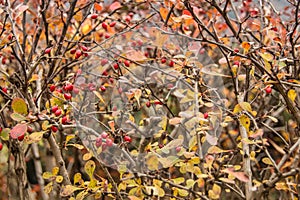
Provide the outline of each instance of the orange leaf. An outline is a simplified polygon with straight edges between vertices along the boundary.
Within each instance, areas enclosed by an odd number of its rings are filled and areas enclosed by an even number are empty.
[[[182,14],[185,15],[187,15],[192,16],[190,12],[191,11],[185,10],[183,10]]]
[[[114,2],[114,3],[110,5],[109,9],[112,11],[113,11],[121,7],[122,7],[120,3],[118,2]]]
[[[168,9],[161,7],[160,9],[160,13],[164,21],[165,20],[166,20],[168,13],[169,12]]]
[[[246,54],[247,53],[251,47],[250,43],[248,42],[244,42],[246,41],[242,42],[241,46],[244,50]]]
[[[100,4],[96,3],[94,5],[95,10],[100,11],[102,10],[102,6]]]

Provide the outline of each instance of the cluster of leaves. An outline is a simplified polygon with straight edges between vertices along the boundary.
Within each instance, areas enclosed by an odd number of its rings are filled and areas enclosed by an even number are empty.
[[[1,64],[0,90],[1,113],[0,154],[5,154],[8,164],[1,173],[9,178],[1,181],[10,186],[8,193],[2,190],[0,194],[27,199],[37,194],[43,199],[67,197],[71,199],[83,199],[87,197],[119,199],[151,199],[155,198],[178,199],[216,199],[225,198],[250,199],[258,198],[275,199],[279,197],[298,199],[300,143],[299,132],[300,120],[299,103],[300,65],[298,58],[300,2],[285,0],[279,8],[270,1],[259,4],[254,0],[236,1],[168,1],[89,1],[83,0],[61,1],[15,1],[0,2],[1,28],[0,34]],[[24,189],[28,182],[39,187],[35,190]],[[37,180],[31,180],[27,174],[32,174]],[[35,167],[30,167],[29,160],[33,161]]]

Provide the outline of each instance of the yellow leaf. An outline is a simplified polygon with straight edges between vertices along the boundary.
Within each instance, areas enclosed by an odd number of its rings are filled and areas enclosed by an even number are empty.
[[[243,116],[242,114],[239,118],[239,120],[242,126],[244,126],[247,132],[249,132],[250,126],[250,120],[247,116],[243,114]]]
[[[28,110],[26,102],[21,98],[17,98],[19,97],[15,98],[14,98],[11,104],[11,106],[13,110],[15,113],[24,114],[28,114]]]
[[[52,174],[55,175],[57,175],[59,171],[59,168],[58,167],[54,167],[52,170]]]
[[[95,91],[93,91],[93,92],[99,99],[102,103],[106,103],[105,102],[102,96],[99,92]]]
[[[273,165],[273,164],[269,158],[265,157],[262,159],[262,162],[268,165]]]
[[[83,181],[81,173],[76,173],[74,176],[74,185],[78,184],[76,185],[82,185],[83,183]]]
[[[178,187],[178,191],[179,195],[185,197],[189,195],[189,192],[183,189],[179,189]]]
[[[294,102],[296,98],[297,94],[295,90],[294,89],[290,89],[288,92],[288,96],[291,101]]]
[[[49,182],[44,188],[45,193],[49,194],[52,190],[53,188],[53,182]]]
[[[185,180],[183,177],[180,177],[172,179],[173,182],[178,185],[184,182]]]
[[[93,174],[96,167],[95,162],[91,160],[90,160],[85,164],[84,168],[86,173],[89,175],[90,179],[93,179]]]
[[[91,159],[93,155],[89,152],[83,155],[83,160],[86,161],[90,159],[90,157]]]
[[[33,74],[30,80],[29,79],[29,83],[35,81],[39,79],[38,74]]]
[[[54,175],[50,172],[44,172],[42,176],[44,180],[45,179],[49,179],[53,177]]]
[[[146,164],[147,164],[149,170],[158,170],[159,168],[159,161],[156,155],[154,154],[149,154],[151,155],[147,156],[146,160]]]
[[[92,28],[90,24],[85,24],[82,28],[82,33],[85,35],[90,32],[91,28]]]
[[[57,183],[61,183],[63,180],[63,176],[59,175],[60,176],[56,176],[56,181]]]
[[[273,55],[269,53],[265,52],[264,53],[260,53],[260,55],[265,61],[270,62],[273,60]]]

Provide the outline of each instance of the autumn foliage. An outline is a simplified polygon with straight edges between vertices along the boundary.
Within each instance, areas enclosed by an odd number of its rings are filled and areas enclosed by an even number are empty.
[[[2,199],[134,199],[299,199],[300,117],[299,92],[300,85],[299,40],[300,1],[226,0],[222,1],[208,0],[191,1],[169,0],[162,1],[140,0],[127,1],[47,0],[8,0],[0,2],[0,154],[0,195]]]

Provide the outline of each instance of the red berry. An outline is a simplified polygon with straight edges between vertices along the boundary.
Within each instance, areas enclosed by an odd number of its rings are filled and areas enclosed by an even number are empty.
[[[25,134],[24,134],[22,135],[21,135],[17,138],[19,141],[23,141],[25,136]]]
[[[64,89],[67,91],[72,91],[73,89],[74,88],[72,84],[67,84],[69,85],[66,85]]]
[[[269,94],[272,92],[272,88],[269,86],[265,88],[266,93]]]
[[[96,147],[100,147],[102,144],[102,139],[103,138],[99,137],[97,138],[96,139]]]
[[[107,64],[108,63],[108,59],[102,59],[101,62],[102,67],[103,66]]]
[[[55,116],[60,116],[62,112],[59,108],[58,110],[55,111]]]
[[[101,138],[106,139],[108,136],[109,135],[105,132],[102,132],[101,134]]]
[[[151,102],[149,101],[147,101],[146,104],[147,107],[150,107],[151,106]]]
[[[160,143],[159,146],[160,149],[164,147],[164,145]]]
[[[98,18],[98,14],[94,13],[93,14],[92,13],[90,17],[92,18],[90,19],[97,19]]]
[[[278,31],[278,28],[277,27],[273,27],[270,29],[276,32]]]
[[[109,24],[110,27],[114,27],[116,25],[116,21],[114,21]]]
[[[50,54],[50,53],[52,49],[51,47],[45,49],[45,54]]]
[[[76,49],[74,48],[75,49],[71,49],[70,52],[71,54],[75,54],[76,53]]]
[[[103,76],[108,76],[108,73],[105,69],[102,73]]]
[[[237,53],[239,52],[239,49],[238,48],[234,48],[234,52]]]
[[[125,18],[126,22],[129,23],[131,21],[131,17],[127,15]]]
[[[169,63],[169,66],[172,67],[174,66],[174,61],[171,60]]]
[[[3,148],[3,145],[0,141],[0,152]]]
[[[3,128],[1,126],[0,129],[0,134],[2,132]]]
[[[108,25],[106,24],[108,23],[103,22],[102,24],[102,28],[106,30],[107,30]]]
[[[77,51],[76,49],[75,56],[76,59],[80,58],[81,54],[82,56],[82,51],[78,49]]]
[[[125,66],[128,67],[130,66],[130,61],[129,60],[125,60],[124,63]]]
[[[31,126],[27,126],[27,131],[28,133],[32,133],[33,132],[33,128]]]
[[[7,94],[8,90],[8,89],[4,87],[3,89],[2,87],[2,91]]]
[[[74,94],[78,94],[80,92],[78,88],[76,86],[73,90]]]
[[[69,121],[68,120],[67,116],[63,116],[61,122],[63,123],[61,124],[65,124]]]
[[[58,109],[58,106],[56,105],[52,107],[51,110],[54,114]]]
[[[50,89],[51,92],[55,91],[56,87],[55,85],[51,85],[50,88]]]
[[[107,39],[110,38],[110,35],[108,33],[103,36]]]
[[[132,142],[132,138],[129,136],[124,136],[124,141],[129,142],[127,143],[131,143]]]
[[[206,112],[202,115],[204,115],[204,119],[207,119],[209,116],[210,115]]]
[[[162,59],[161,57],[161,62],[162,64],[166,63],[167,60],[164,56]]]
[[[101,87],[100,85],[100,89],[103,93],[104,92],[106,91],[106,87],[102,85]]]
[[[119,67],[118,63],[114,63],[113,66],[114,69],[117,70],[119,69]]]
[[[240,63],[239,61],[235,61],[234,60],[233,65],[238,65],[239,67]]]
[[[69,93],[64,93],[64,97],[66,100],[70,100],[72,97],[73,96]]]
[[[111,139],[107,138],[106,140],[106,144],[109,148],[110,147],[113,145],[113,141]]]
[[[88,48],[86,46],[82,45],[81,47],[82,51],[88,51]]]
[[[5,58],[7,57],[3,57],[2,59],[2,63],[3,65],[6,64],[7,59]]]
[[[155,103],[153,104],[158,105],[163,105],[163,103],[161,101],[157,100],[153,102]]]
[[[52,127],[51,125],[51,129],[53,132],[57,132],[58,131],[58,127],[53,125]]]
[[[181,147],[179,146],[178,145],[175,149],[177,153],[181,151]]]
[[[56,90],[56,91],[60,93],[62,93],[63,92],[61,88]]]

